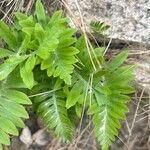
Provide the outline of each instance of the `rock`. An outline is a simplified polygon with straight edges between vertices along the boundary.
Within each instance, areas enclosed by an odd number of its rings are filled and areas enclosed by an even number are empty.
[[[150,42],[150,0],[78,0],[78,3],[82,15],[87,28],[88,28],[91,21],[101,21],[111,26],[111,28],[109,29],[107,34],[109,38],[119,39],[122,40],[136,42],[147,44]],[[80,16],[76,2],[77,0],[67,0],[67,3],[69,7],[73,13],[77,18],[77,20],[80,20]]]
[[[13,150],[28,150],[28,149],[27,145],[22,142],[18,137],[13,137],[11,141],[11,144],[10,149]]]
[[[21,136],[20,134],[20,139],[27,147],[31,147],[29,146],[31,145],[33,140],[32,141],[32,137],[30,129],[27,127],[25,127],[22,131]]]
[[[135,73],[135,84],[136,88],[142,89],[144,88],[146,93],[149,94],[150,94],[150,56],[148,55],[144,56],[139,56],[139,58],[138,59],[134,58],[131,58],[127,61],[131,63],[131,64],[135,64],[136,68]]]
[[[38,150],[38,149],[42,150],[46,150],[46,148],[51,139],[51,137],[49,133],[44,129],[40,129],[38,130],[33,134],[32,134],[30,129],[28,129],[30,128],[26,126],[22,131],[20,136],[17,142],[16,143],[18,142],[22,144],[20,145],[24,145],[21,147],[25,148],[24,147],[27,149],[21,149],[24,150]],[[14,150],[16,149],[11,149]]]

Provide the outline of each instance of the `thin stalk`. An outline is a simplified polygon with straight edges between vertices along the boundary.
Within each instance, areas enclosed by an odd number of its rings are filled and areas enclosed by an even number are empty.
[[[31,98],[43,95],[47,94],[52,93],[61,89],[62,88],[57,88],[59,89],[55,89],[53,90],[40,93],[28,96],[30,98]]]

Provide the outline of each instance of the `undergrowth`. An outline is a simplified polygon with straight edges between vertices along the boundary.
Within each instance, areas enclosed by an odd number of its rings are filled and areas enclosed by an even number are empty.
[[[63,17],[62,11],[57,11],[51,16],[47,15],[40,0],[37,0],[35,14],[28,16],[22,13],[18,12],[15,13],[15,17],[14,25],[9,27],[6,23],[0,20],[0,37],[5,43],[3,48],[0,48],[0,56],[1,60],[0,71],[0,150],[2,150],[2,145],[10,145],[10,135],[18,136],[18,132],[17,127],[24,127],[23,119],[29,118],[27,111],[25,109],[27,105],[32,105],[34,110],[43,121],[48,130],[53,131],[55,135],[63,141],[69,143],[73,139],[75,131],[78,125],[78,122],[82,115],[84,108],[88,109],[87,115],[91,116],[93,124],[95,135],[100,143],[103,150],[107,150],[118,134],[118,130],[120,127],[120,120],[125,119],[125,114],[128,110],[126,104],[131,98],[127,95],[135,91],[134,90],[129,83],[134,79],[133,73],[134,67],[133,65],[124,65],[123,63],[128,56],[128,51],[123,51],[110,61],[105,61],[104,51],[105,47],[99,47],[91,46],[88,54],[86,38],[83,36],[77,39],[75,35],[76,30],[68,26],[68,19]],[[94,29],[99,31],[101,27],[96,26]]]

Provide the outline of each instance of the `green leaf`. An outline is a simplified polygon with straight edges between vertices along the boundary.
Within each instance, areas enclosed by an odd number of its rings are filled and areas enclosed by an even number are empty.
[[[23,29],[22,27],[22,31],[28,35],[29,37],[32,36],[33,32],[34,34],[34,27],[24,27]]]
[[[31,100],[29,99],[27,95],[22,92],[15,90],[5,90],[4,92],[3,90],[1,94],[8,98],[9,99],[15,102],[22,104],[32,104]],[[9,96],[8,94],[9,92]]]
[[[101,34],[103,35],[110,27],[110,26],[105,24],[104,22],[96,21],[91,21],[90,26],[92,30],[96,33]]]
[[[133,67],[131,70],[131,66],[125,66],[119,67],[122,63],[124,61],[119,61],[119,63],[115,63],[115,70],[113,67],[113,71],[103,75],[99,81],[96,79],[97,82],[93,82],[93,91],[94,97],[98,105],[95,104],[91,106],[88,113],[93,115],[93,121],[95,134],[98,140],[102,146],[102,149],[107,150],[111,144],[115,139],[115,138],[118,134],[118,130],[121,126],[119,121],[126,118],[125,113],[128,112],[128,107],[127,109],[126,103],[130,98],[123,94],[129,94],[127,93],[133,92],[133,88],[129,85],[129,81],[128,77],[132,76],[133,72]],[[101,81],[101,84],[98,82]],[[123,77],[126,76],[126,78]]]
[[[3,147],[0,143],[0,150],[3,150]]]
[[[13,123],[9,120],[3,117],[0,117],[0,129],[7,133],[18,136],[19,132],[18,134],[18,131]]]
[[[16,67],[17,65],[23,61],[26,57],[24,56],[15,56],[8,58],[4,63],[0,65],[0,80],[2,80],[6,78]]]
[[[57,47],[59,42],[56,38],[48,37],[45,39],[44,39],[43,43],[42,43],[37,51],[37,55],[41,58],[44,59],[48,59],[48,58],[50,54],[50,52],[55,51]]]
[[[82,114],[82,106],[78,104],[76,105],[75,106],[75,110],[78,117],[81,118]]]
[[[6,81],[4,82],[7,83],[2,86],[5,88],[23,88],[21,89],[26,88],[26,86],[23,82],[21,77],[20,76],[19,67],[17,68],[8,76]]]
[[[15,54],[11,51],[7,49],[1,48],[0,49],[0,58],[8,57],[9,56],[13,55]]]
[[[38,48],[39,43],[38,42],[37,40],[33,40],[32,42],[31,40],[28,46],[29,49],[33,50],[37,50]]]
[[[51,62],[49,68],[48,67],[47,72],[48,76],[52,76],[53,75],[54,77],[58,77],[58,76],[65,81],[66,84],[70,85],[71,83],[71,73],[73,73],[73,68],[74,70],[73,63],[74,65],[77,61],[77,60],[74,55],[78,53],[78,50],[76,48],[72,47],[67,47],[69,48],[60,49],[59,48],[53,56],[52,54],[50,58]],[[57,57],[54,56],[56,55]]]
[[[54,26],[58,24],[59,23],[62,16],[62,11],[60,10],[61,11],[56,11],[52,16],[48,24],[50,25],[48,26]]]
[[[6,109],[13,114],[18,117],[28,118],[29,117],[28,114],[24,108],[24,107],[19,104],[16,103],[6,99],[2,98],[0,98],[0,105],[1,105]]]
[[[35,28],[35,38],[41,43],[43,41],[45,34],[45,32],[41,25],[38,23],[36,23]]]
[[[24,40],[23,40],[19,49],[19,52],[24,53],[26,52],[31,39],[31,36],[27,34],[26,36],[25,34]]]
[[[108,86],[104,85],[102,86],[95,86],[94,89],[95,89],[102,94],[107,95],[105,96],[111,95],[111,91]]]
[[[69,28],[64,30],[60,33],[60,38],[67,39],[69,37],[73,37],[71,36],[75,34],[77,30],[73,28]]]
[[[29,73],[23,65],[20,69],[20,74],[22,79],[24,83],[27,87],[27,88],[32,89],[32,88],[34,85],[34,78],[33,73],[31,70]]]
[[[53,129],[55,130],[55,134],[63,140],[61,141],[66,141],[66,142],[70,141],[73,135],[73,132],[74,128],[69,118],[68,117],[67,110],[65,106],[65,99],[60,95],[64,95],[60,93],[53,93],[50,97],[50,95],[42,99],[40,98],[42,97],[37,97],[35,100],[35,104],[38,105],[36,110],[39,116],[41,116],[41,117],[49,129]]]
[[[79,83],[76,83],[71,90],[67,98],[66,104],[66,108],[68,109],[73,106],[77,103],[80,97],[81,90],[82,86],[80,85],[80,81]]]
[[[98,140],[102,146],[102,150],[108,150],[108,149],[111,144],[111,142],[115,140],[115,136],[119,135],[118,134],[118,130],[117,132],[118,127],[117,122],[119,121],[117,120],[111,116],[111,114],[110,110],[108,106],[103,106],[105,107],[100,108],[100,111],[99,112],[94,114],[93,119],[94,128],[95,134]]]
[[[42,61],[41,66],[41,70],[48,69],[51,65],[52,61],[51,61],[50,57],[47,59]]]
[[[97,104],[96,103],[91,106],[90,107],[88,110],[88,115],[92,115],[100,111],[100,110]]]
[[[3,40],[4,38],[4,41],[8,44],[11,49],[15,50],[16,46],[17,48],[17,43],[16,38],[13,34],[13,33],[7,25],[2,21],[0,21],[0,36]]]
[[[45,24],[46,20],[46,17],[44,8],[40,0],[37,0],[36,3],[36,11],[35,11],[37,18],[39,22],[44,22]]]
[[[107,74],[107,81],[109,82],[110,86],[114,85],[115,86],[119,84],[120,85],[122,85],[122,81],[124,85],[126,82],[126,84],[130,81],[134,79],[134,68],[136,68],[132,65],[127,65],[125,66],[119,67],[119,68],[115,70],[116,71],[109,74]]]
[[[120,53],[109,63],[108,67],[111,68],[109,69],[113,71],[114,70],[120,66],[127,58],[128,56],[128,51],[124,51]]]
[[[33,56],[29,57],[25,63],[26,64],[22,64],[20,67],[20,74],[22,79],[24,83],[27,87],[27,88],[32,89],[33,86],[35,85],[33,72],[32,69],[33,71],[36,62],[36,58],[33,54]]]
[[[36,61],[36,57],[34,55],[30,57],[29,57],[26,62],[25,64],[25,68],[27,72],[30,72],[34,69]]]
[[[66,38],[64,37],[60,39],[60,42],[58,46],[59,49],[64,49],[62,48],[68,47],[75,43],[76,41],[76,39],[74,38]]]
[[[25,27],[29,28],[28,27],[30,28],[35,26],[35,24],[33,16],[29,16],[28,18],[23,20],[19,21],[19,25],[23,28],[27,28]]]
[[[75,44],[75,47],[82,52],[86,47],[86,43],[85,38],[84,36],[81,36],[77,41]]]
[[[0,143],[6,145],[10,145],[10,142],[9,135],[5,133],[5,132],[0,129]]]
[[[28,18],[28,16],[23,13],[19,12],[16,12],[15,15],[16,17],[19,21],[24,20]]]
[[[7,118],[12,122],[13,122],[14,125],[18,127],[22,127],[21,128],[25,127],[25,125],[21,119],[10,112],[6,109],[4,107],[0,106],[0,116]]]

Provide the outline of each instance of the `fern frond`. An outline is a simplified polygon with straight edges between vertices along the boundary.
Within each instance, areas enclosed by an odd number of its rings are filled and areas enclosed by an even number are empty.
[[[50,21],[46,31],[48,34],[47,38],[50,38],[42,40],[45,41],[42,45],[44,46],[38,50],[41,51],[41,54],[38,53],[39,56],[42,57],[42,63],[41,68],[42,70],[47,69],[47,72],[48,76],[60,77],[60,79],[63,79],[67,84],[71,84],[71,73],[72,73],[74,68],[73,65],[74,64],[78,61],[77,60],[75,57],[75,56],[78,52],[78,50],[72,45],[74,44],[76,40],[73,36],[73,35],[75,32],[75,30],[70,28],[71,29],[66,28],[66,25],[64,25],[63,19],[61,16],[61,12],[56,12],[52,17]],[[44,54],[43,57],[42,56],[42,54]],[[44,53],[45,51],[45,55]]]
[[[71,84],[71,73],[72,73],[74,68],[73,65],[74,64],[78,61],[77,60],[75,57],[75,56],[78,52],[78,50],[71,45],[75,42],[75,39],[71,37],[72,35],[73,34],[69,35],[69,33],[67,38],[65,37],[67,36],[63,33],[67,33],[68,31],[71,33],[75,32],[74,31],[74,29],[70,30],[66,29],[65,28],[63,32],[62,30],[59,37],[59,41],[57,40],[56,40],[57,42],[55,48],[53,48],[53,51],[48,51],[49,55],[46,55],[46,58],[48,59],[42,60],[41,69],[47,69],[47,72],[48,76],[60,77],[60,79],[63,79],[67,84]],[[53,39],[51,43],[51,44],[54,43],[55,40]],[[49,48],[45,47],[45,51],[47,49]],[[43,54],[44,49],[41,50],[43,50],[42,52]],[[57,30],[56,32],[58,32]],[[43,45],[45,46],[47,45]]]
[[[118,134],[118,130],[121,126],[119,121],[125,119],[125,113],[128,112],[128,107],[127,109],[126,103],[131,99],[125,94],[129,94],[134,92],[134,88],[132,88],[129,84],[130,81],[133,80],[134,75],[133,74],[134,67],[129,65],[117,68],[113,65],[111,69],[114,71],[111,71],[103,76],[100,83],[95,82],[93,86],[93,94],[95,95],[95,99],[97,104],[97,111],[93,113],[93,122],[94,126],[95,134],[102,147],[103,150],[107,150],[108,148],[115,139],[115,138]],[[120,62],[124,58],[123,54],[121,58],[120,55],[116,57],[117,62]],[[114,61],[112,61],[111,64],[114,64]],[[115,68],[117,69],[115,71],[114,68]],[[124,53],[125,52],[121,53],[124,54]],[[117,64],[118,67],[118,63]]]
[[[2,80],[6,78],[20,63],[26,59],[26,56],[19,56],[13,55],[15,56],[12,56],[7,59],[6,59],[4,63],[0,65],[0,80]]]
[[[55,135],[61,139],[61,140],[65,142],[69,142],[72,138],[73,134],[73,128],[74,128],[68,116],[67,110],[65,106],[65,100],[64,96],[62,92],[53,92],[52,94],[48,94],[44,96],[42,96],[35,98],[34,102],[37,108],[36,109],[39,116],[41,117],[48,129],[54,129],[55,131]]]
[[[125,114],[128,110],[126,104],[130,99],[130,97],[126,95],[134,92],[134,87],[133,89],[129,83],[129,82],[133,80],[134,76],[133,74],[134,66],[130,65],[123,65],[122,67],[122,64],[127,57],[128,56],[127,52],[123,52],[117,56],[108,64],[103,64],[101,69],[97,72],[95,72],[93,78],[92,87],[89,87],[89,90],[93,93],[89,93],[87,94],[92,94],[90,102],[92,105],[91,107],[91,104],[87,104],[89,107],[89,114],[93,116],[92,119],[93,121],[95,134],[102,147],[103,150],[108,150],[108,149],[112,142],[118,134],[118,130],[120,127],[120,120],[126,119],[125,118]],[[80,75],[78,75],[74,78],[78,78],[70,90],[66,104],[66,105],[69,109],[72,106],[76,106],[81,99],[80,95],[84,93],[87,91],[83,87],[87,88],[88,84],[88,80],[90,76],[90,73],[89,75],[85,73],[85,69],[76,72]],[[86,65],[81,67],[85,68],[83,67],[87,68],[91,67]],[[85,101],[87,101],[89,96],[87,96],[87,100]]]
[[[17,40],[13,33],[13,31],[9,28],[7,24],[2,21],[0,21],[0,38],[2,38],[8,45],[10,49],[11,47],[11,50],[15,51],[17,46]]]
[[[24,83],[27,87],[27,88],[32,89],[32,87],[33,87],[35,83],[34,79],[33,70],[35,66],[36,61],[36,57],[34,55],[30,57],[26,60],[26,62],[21,65],[20,68],[20,75]]]
[[[74,72],[74,74],[77,74],[73,76],[75,77],[73,78],[77,79],[74,81],[74,83],[71,88],[67,95],[66,106],[67,109],[71,108],[71,107],[76,105],[78,103],[83,105],[84,101],[85,101],[85,97],[88,84],[88,83],[84,77]]]
[[[25,16],[24,15],[22,21],[21,18],[22,14],[18,13],[16,15],[17,19],[19,19],[18,23],[23,33],[21,35],[23,40],[22,44],[20,47],[19,51],[22,53],[26,52],[26,53],[31,49],[35,51],[36,56],[40,57],[41,59],[41,70],[47,69],[47,74],[50,78],[50,76],[59,77],[64,80],[66,84],[71,84],[71,75],[73,72],[74,67],[73,65],[78,61],[75,57],[78,52],[80,52],[72,45],[76,42],[76,38],[74,37],[73,36],[76,31],[75,29],[69,28],[67,26],[67,19],[62,17],[62,12],[60,11],[55,12],[52,17],[48,20],[46,25],[44,25],[40,22],[37,22],[42,19],[41,15],[45,15],[42,8],[40,1],[37,1],[36,6],[36,15],[38,19],[38,21],[32,16],[27,17]],[[42,14],[38,13],[42,11]]]
[[[18,131],[16,127],[24,127],[24,124],[21,118],[27,118],[29,117],[28,114],[25,109],[22,105],[23,104],[31,104],[31,102],[27,95],[22,92],[21,92],[17,90],[7,88],[9,87],[5,84],[7,83],[1,83],[6,85],[2,87],[0,91],[0,147],[1,145],[1,144],[8,145],[10,144],[9,134],[13,135],[18,136]]]
[[[104,35],[104,34],[110,27],[110,26],[105,24],[104,22],[96,21],[91,21],[90,26],[91,28],[94,32],[99,34]]]
[[[49,78],[50,77],[45,76],[44,78],[43,76],[43,84],[47,86],[43,89],[48,89],[51,91],[52,89],[52,92],[46,93],[44,93],[40,96],[36,97],[33,99],[34,109],[35,111],[43,121],[48,129],[51,131],[52,129],[54,130],[54,134],[62,140],[62,141],[67,142],[71,141],[74,131],[74,126],[71,121],[68,115],[68,110],[67,110],[65,105],[66,103],[66,94],[61,90],[63,81],[58,78],[59,79],[54,80],[50,80]],[[49,80],[49,82],[47,82],[48,80]],[[38,84],[37,87],[39,87]],[[49,79],[47,80],[44,79]]]
[[[36,5],[36,13],[35,11],[38,21],[41,22],[45,23],[46,21],[46,16],[44,8],[40,0],[37,0]]]

